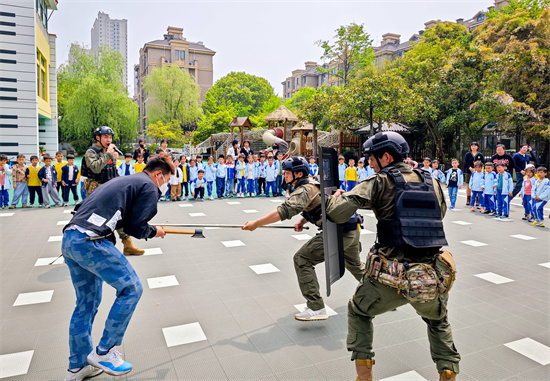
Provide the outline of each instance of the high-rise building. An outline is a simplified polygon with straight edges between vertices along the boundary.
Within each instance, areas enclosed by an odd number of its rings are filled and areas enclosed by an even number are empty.
[[[57,10],[57,0],[0,0],[0,153],[5,154],[11,159],[19,153],[25,154],[28,161],[31,155],[38,155],[40,145],[50,154],[54,154],[58,149],[57,98],[56,53],[56,36],[48,33],[48,20],[52,12]]]
[[[94,54],[97,54],[100,46],[108,46],[121,54],[124,60],[124,75],[123,73],[124,86],[127,87],[128,83],[128,74],[127,65],[128,61],[127,44],[127,19],[111,19],[107,13],[99,12],[91,31],[91,47]]]
[[[172,27],[168,27],[163,39],[147,42],[140,50],[140,55],[139,64],[134,66],[134,98],[138,104],[140,116],[140,132],[142,132],[147,124],[147,95],[143,87],[144,78],[156,67],[168,66],[175,65],[189,73],[201,90],[200,100],[204,102],[204,95],[213,84],[213,57],[216,52],[206,47],[202,41],[194,42],[187,41],[183,36],[183,28]]]

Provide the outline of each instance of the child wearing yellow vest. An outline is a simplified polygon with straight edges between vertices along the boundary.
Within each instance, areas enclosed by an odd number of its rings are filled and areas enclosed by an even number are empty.
[[[38,207],[43,207],[43,198],[42,191],[41,187],[42,183],[38,176],[38,173],[41,168],[39,164],[38,157],[34,155],[30,157],[31,166],[27,167],[26,174],[28,181],[28,187],[30,199],[29,206],[34,206],[35,194],[38,194],[38,200],[39,204]]]
[[[67,162],[63,160],[64,158],[63,152],[60,151],[56,152],[56,161],[53,165],[55,169],[57,174],[56,183],[56,189],[58,193],[61,188],[62,190],[62,167],[66,165],[68,163]]]

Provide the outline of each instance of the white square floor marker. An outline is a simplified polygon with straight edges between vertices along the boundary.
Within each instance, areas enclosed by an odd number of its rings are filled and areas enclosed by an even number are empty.
[[[530,338],[525,338],[516,341],[505,344],[504,345],[509,348],[534,361],[535,361],[544,366],[550,364],[550,347],[549,347]]]
[[[259,213],[259,211],[254,209],[249,209],[251,210],[243,210],[244,213],[250,214],[255,213]]]
[[[329,316],[334,316],[339,314],[331,308],[329,306],[325,304],[325,308],[327,313]],[[303,312],[307,307],[307,304],[305,303],[303,304],[294,305],[294,306],[299,312]]]
[[[281,271],[277,268],[277,267],[270,263],[266,263],[268,264],[254,265],[249,266],[255,273],[259,275],[261,274],[265,274],[277,272]]]
[[[19,294],[14,303],[13,306],[20,306],[33,304],[46,303],[51,302],[52,297],[55,290],[47,290],[47,291],[24,293]]]
[[[490,272],[487,273],[477,274],[475,276],[481,279],[491,282],[495,284],[500,284],[507,283],[515,281],[506,277]]]
[[[69,210],[65,210],[64,209],[63,214],[72,214],[70,213],[74,210],[70,209]]]
[[[189,207],[193,207],[193,205],[191,204],[178,204],[179,207],[185,208]]]
[[[0,217],[10,217],[14,215],[16,213],[0,213]]]
[[[427,381],[427,380],[415,371],[410,371],[408,372],[379,380],[381,381]]]
[[[27,374],[33,356],[34,350],[29,351],[21,352],[3,355],[0,355],[0,378],[4,378]]]
[[[447,209],[453,212],[459,212],[463,209],[453,208],[453,209],[449,208]]]
[[[469,225],[473,224],[472,223],[464,221],[456,220],[458,221],[451,221],[452,223],[463,226]]]
[[[245,245],[242,241],[238,240],[235,240],[231,241],[222,241],[222,243],[225,247],[229,248],[234,247],[245,246]]]
[[[167,346],[170,347],[192,343],[206,340],[207,339],[199,323],[192,323],[183,325],[164,328],[162,329]]]
[[[280,199],[276,199],[274,200],[270,200],[271,202],[276,203],[281,203],[285,201]]]
[[[155,255],[159,255],[163,254],[163,252],[161,248],[147,248],[149,249],[145,249],[145,253],[143,254],[144,256]]]
[[[539,266],[544,266],[542,267],[550,268],[550,262],[545,263],[539,264]]]
[[[177,286],[180,284],[179,283],[174,275],[159,277],[152,278],[148,278],[147,281],[148,285],[150,289],[169,287],[173,286]]]
[[[488,244],[473,240],[468,240],[466,241],[459,241],[462,243],[471,246],[476,247],[480,247],[485,246]]]
[[[369,230],[363,229],[361,229],[360,234],[361,235],[367,235],[374,234],[374,232]]]
[[[303,241],[308,240],[312,238],[313,237],[307,234],[294,234],[296,235],[292,235],[292,237],[300,241]]]
[[[228,205],[240,205],[241,203],[237,201],[230,201],[232,202],[227,202]]]
[[[517,234],[515,235],[511,235],[511,237],[523,240],[535,240],[538,238],[521,234]]]
[[[67,220],[65,221],[59,221],[57,222],[57,226],[62,226],[66,225],[71,221]]]
[[[197,213],[189,213],[189,216],[192,217],[197,217],[206,216],[206,214],[201,212]]]
[[[64,236],[50,236],[48,240],[48,242],[61,242],[63,237]]]
[[[37,260],[34,266],[46,266],[51,265],[49,264],[56,265],[62,264],[64,263],[64,259],[61,255],[61,257],[53,257],[41,258],[37,259]]]

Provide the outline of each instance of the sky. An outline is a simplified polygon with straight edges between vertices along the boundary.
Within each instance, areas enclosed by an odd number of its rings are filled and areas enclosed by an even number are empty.
[[[105,12],[113,19],[128,19],[128,66],[130,94],[133,95],[133,66],[139,62],[139,50],[147,42],[163,38],[168,26],[184,27],[184,37],[193,42],[203,41],[206,47],[216,51],[214,58],[214,81],[231,72],[244,72],[265,78],[270,82],[276,94],[282,95],[282,83],[295,69],[303,69],[306,61],[321,62],[322,49],[314,43],[319,40],[332,40],[337,28],[352,23],[362,24],[373,40],[373,45],[378,46],[384,33],[400,33],[402,43],[424,28],[424,23],[431,20],[454,21],[459,18],[467,19],[495,4],[493,0],[366,0],[344,1],[253,0],[247,1],[223,0],[219,1],[155,0],[59,0],[58,10],[53,13],[49,22],[49,32],[57,35],[57,64],[67,61],[70,44],[76,42],[87,46],[91,46],[91,30],[98,13]]]

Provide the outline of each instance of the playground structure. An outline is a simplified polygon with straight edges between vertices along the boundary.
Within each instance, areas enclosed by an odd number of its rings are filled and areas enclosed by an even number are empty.
[[[214,156],[225,155],[234,140],[238,140],[241,146],[245,140],[250,142],[250,146],[254,152],[270,152],[274,143],[278,144],[280,150],[287,156],[298,155],[308,157],[314,155],[314,142],[317,141],[318,146],[335,148],[340,155],[345,148],[352,148],[358,153],[363,142],[369,136],[365,136],[365,129],[358,134],[347,131],[330,131],[314,130],[312,124],[305,121],[300,121],[296,115],[283,105],[263,119],[268,123],[268,129],[254,129],[248,117],[235,117],[229,125],[231,131],[213,134],[209,138],[193,147],[191,151],[195,154],[209,154]],[[384,126],[389,130],[390,126]]]

